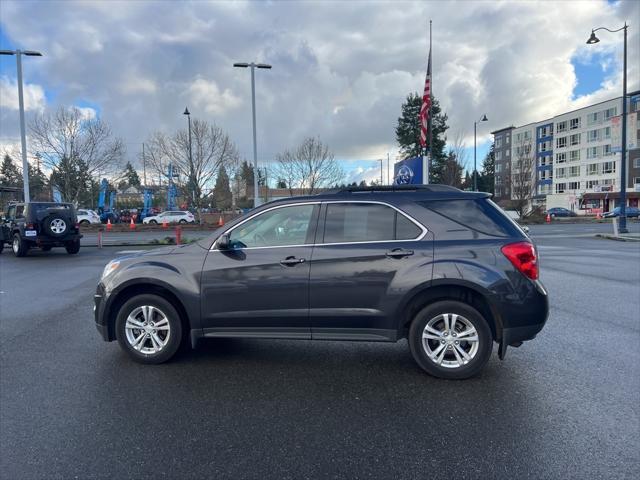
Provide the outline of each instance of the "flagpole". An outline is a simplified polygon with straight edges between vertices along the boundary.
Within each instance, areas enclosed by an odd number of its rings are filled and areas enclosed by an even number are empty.
[[[432,169],[433,133],[432,109],[433,99],[433,68],[432,45],[432,20],[429,20],[429,50],[431,58],[431,71],[430,88],[430,92],[431,100],[429,104],[429,115],[428,119],[429,123],[429,154],[427,166],[426,181],[427,185],[431,182],[429,177]]]

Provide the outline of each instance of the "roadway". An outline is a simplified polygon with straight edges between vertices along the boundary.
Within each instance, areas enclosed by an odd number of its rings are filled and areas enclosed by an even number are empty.
[[[20,260],[5,251],[0,257],[0,477],[10,479],[71,478],[419,478],[455,476],[469,478],[636,478],[640,461],[640,244],[583,237],[581,228],[554,235],[555,224],[531,228],[541,255],[541,277],[551,295],[551,314],[547,325],[536,340],[509,350],[505,362],[497,359],[497,348],[482,376],[466,381],[440,381],[426,375],[414,364],[405,341],[394,344],[222,339],[203,343],[196,351],[185,351],[173,362],[158,367],[133,364],[115,343],[102,343],[93,325],[92,295],[102,267],[123,248],[85,248],[75,257],[62,251],[35,252]]]

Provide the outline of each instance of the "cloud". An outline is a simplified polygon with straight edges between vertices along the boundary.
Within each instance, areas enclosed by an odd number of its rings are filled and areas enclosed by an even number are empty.
[[[152,131],[185,128],[183,109],[187,103],[193,117],[214,121],[228,132],[246,158],[252,158],[250,79],[247,69],[233,69],[233,62],[269,62],[274,69],[255,71],[259,163],[270,162],[279,151],[296,145],[306,136],[319,136],[340,159],[372,159],[396,155],[395,126],[402,102],[409,92],[422,92],[427,58],[427,19],[433,19],[433,90],[449,118],[449,139],[460,133],[468,147],[473,144],[473,121],[486,112],[490,122],[478,127],[479,143],[490,139],[489,131],[512,124],[521,125],[621,94],[622,34],[602,33],[599,45],[584,45],[593,26],[605,25],[615,28],[640,17],[640,2],[573,1],[569,2],[227,2],[111,2],[41,2],[35,10],[26,2],[4,0],[1,21],[2,32],[14,42],[43,51],[44,57],[30,62],[24,78],[30,84],[56,93],[51,106],[77,104],[80,99],[90,102],[128,145],[140,145]],[[571,60],[579,57],[608,61],[600,89],[574,99],[577,77]],[[629,91],[640,88],[638,28],[629,28]],[[5,80],[2,89],[2,136],[15,135],[14,120],[4,100]],[[130,151],[130,160],[136,162],[136,151]]]
[[[97,114],[96,110],[90,107],[80,107],[76,106],[75,108],[79,111],[82,119],[85,120],[91,120],[95,118],[96,118]]]
[[[6,76],[0,77],[0,108],[11,110],[19,110],[19,102],[17,81]],[[36,84],[26,83],[23,88],[24,107],[26,111],[42,111],[46,104],[46,100],[44,90],[42,86]]]
[[[217,115],[223,114],[228,110],[234,109],[242,104],[242,100],[229,89],[225,89],[222,93],[215,81],[208,81],[203,78],[197,78],[188,88],[188,93],[190,102],[202,108],[205,112]]]

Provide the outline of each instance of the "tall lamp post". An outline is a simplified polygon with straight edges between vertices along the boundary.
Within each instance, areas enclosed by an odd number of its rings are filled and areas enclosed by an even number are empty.
[[[189,164],[190,172],[193,172],[194,170],[192,154],[192,144],[191,125],[190,112],[186,106],[183,115],[187,115],[188,123],[188,146]],[[192,193],[195,192],[195,185],[191,185]]]
[[[477,192],[477,123],[482,122],[488,121],[486,114],[484,114],[478,121],[474,121],[474,160],[473,183],[473,190]]]
[[[586,43],[590,45],[600,41],[595,32],[599,30],[604,30],[613,33],[624,31],[623,68],[623,83],[622,108],[621,163],[620,212],[619,233],[628,233],[626,219],[626,174],[627,160],[626,156],[627,150],[626,134],[627,114],[627,32],[628,26],[625,21],[624,26],[616,30],[611,30],[605,27],[601,27],[594,29]]]
[[[17,71],[17,77],[19,104],[20,125],[21,133],[21,143],[23,171],[24,202],[30,202],[29,183],[29,178],[26,143],[25,120],[23,93],[22,66],[21,55],[30,56],[42,56],[41,52],[25,50],[0,50],[0,55],[16,55]]]
[[[264,69],[271,69],[272,65],[252,62],[250,63],[234,63],[233,66],[239,68],[244,68],[251,67],[251,81],[252,103],[253,140],[253,154],[254,160],[253,164],[254,176],[254,208],[256,208],[259,204],[258,174],[257,163],[257,151],[256,128],[255,94],[255,73],[254,75],[255,68]]]

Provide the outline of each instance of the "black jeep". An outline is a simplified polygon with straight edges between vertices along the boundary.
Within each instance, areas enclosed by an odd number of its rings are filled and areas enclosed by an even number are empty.
[[[11,244],[14,254],[18,257],[24,257],[30,248],[37,247],[49,252],[53,246],[64,246],[69,254],[75,254],[79,252],[81,235],[78,227],[76,213],[73,205],[69,203],[51,202],[31,202],[27,203],[11,203],[9,206],[0,228],[0,253],[5,243]]]

